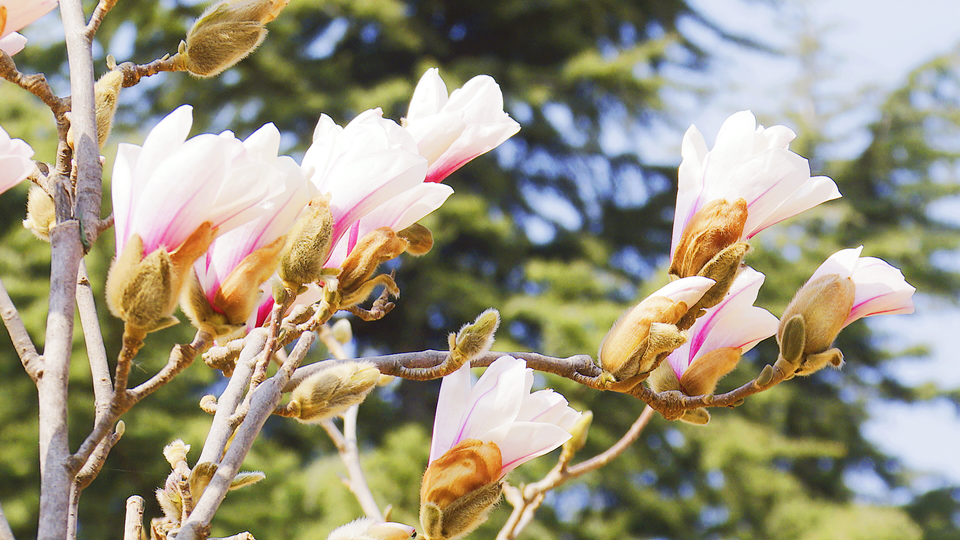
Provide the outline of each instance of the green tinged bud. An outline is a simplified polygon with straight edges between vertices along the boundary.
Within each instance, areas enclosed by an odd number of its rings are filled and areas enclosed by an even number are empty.
[[[196,501],[201,497],[203,492],[209,484],[218,469],[217,465],[209,462],[197,463],[191,471],[188,480],[191,497]]]
[[[55,223],[56,218],[54,201],[46,191],[33,183],[29,190],[27,206],[27,214],[26,218],[23,222],[23,226],[29,230],[39,239],[49,242],[49,232],[51,228]]]
[[[580,417],[568,431],[572,436],[563,444],[560,458],[560,462],[565,463],[569,462],[579,450],[583,448],[586,443],[589,430],[593,417],[592,411],[587,410],[582,413]]]
[[[115,431],[114,432],[117,437],[122,437],[125,432],[125,423],[123,420],[119,420],[116,425],[115,427]]]
[[[311,375],[303,380],[292,392],[287,409],[295,418],[304,423],[314,423],[340,415],[350,407],[361,403],[379,380],[380,372],[375,366],[367,362],[346,362],[337,364]]]
[[[780,356],[793,364],[799,364],[802,358],[805,345],[805,332],[806,334],[804,319],[802,314],[796,314],[787,321],[783,326],[783,330],[782,335],[779,340],[780,350]]]
[[[339,343],[344,345],[350,342],[353,338],[352,329],[352,325],[348,319],[343,318],[338,320],[332,325],[331,330],[334,337]]]
[[[265,478],[265,474],[260,471],[252,471],[250,472],[242,472],[237,474],[232,481],[228,489],[233,490],[239,489],[257,483]]]
[[[180,67],[199,77],[212,77],[231,67],[255,50],[265,38],[267,31],[264,24],[273,20],[290,0],[222,0],[205,10],[187,33],[186,40],[181,42],[178,53]]]
[[[282,252],[278,272],[285,285],[297,293],[301,292],[304,284],[316,282],[321,279],[323,266],[331,248],[331,242],[333,219],[329,207],[329,195],[322,195],[312,200],[306,210],[287,235],[287,240]]]
[[[491,308],[478,315],[474,322],[463,326],[454,338],[451,334],[452,348],[451,353],[458,356],[465,362],[488,351],[493,343],[495,334],[500,322],[499,312],[495,309]]]

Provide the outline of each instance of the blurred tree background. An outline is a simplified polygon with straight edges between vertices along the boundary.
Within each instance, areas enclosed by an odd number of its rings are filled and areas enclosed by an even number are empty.
[[[607,329],[626,307],[664,283],[679,159],[669,167],[647,163],[639,154],[611,152],[607,139],[613,132],[637,137],[657,122],[685,125],[663,98],[671,92],[707,93],[709,86],[692,87],[667,73],[699,73],[713,58],[679,29],[690,19],[740,48],[762,48],[748,36],[726,34],[682,0],[489,0],[291,0],[258,52],[217,78],[199,81],[184,74],[161,74],[123,91],[117,127],[106,148],[108,178],[117,141],[141,141],[145,128],[184,102],[195,106],[195,133],[231,129],[243,137],[270,120],[285,134],[283,151],[301,156],[321,112],[344,124],[366,108],[380,106],[390,118],[402,118],[416,82],[427,67],[438,66],[451,91],[476,74],[489,73],[501,84],[507,109],[523,129],[498,151],[475,161],[446,180],[457,193],[424,223],[433,230],[437,245],[426,257],[393,261],[403,296],[392,313],[379,322],[354,324],[358,355],[445,347],[446,335],[491,306],[504,315],[495,350],[533,350],[559,356],[595,352]],[[918,495],[909,490],[912,472],[878,450],[861,433],[869,400],[933,400],[941,390],[903,385],[885,368],[893,358],[924,355],[925,351],[880,349],[868,326],[859,322],[842,333],[837,345],[846,353],[847,367],[788,382],[734,410],[717,410],[706,428],[654,419],[637,443],[614,463],[552,492],[524,538],[601,540],[630,538],[859,539],[960,538],[960,492],[948,487]],[[865,255],[881,257],[902,269],[909,282],[928,295],[953,299],[960,285],[960,274],[934,261],[958,247],[956,226],[929,218],[926,206],[959,194],[960,57],[951,54],[919,68],[903,88],[889,96],[870,128],[872,141],[857,158],[842,162],[820,159],[820,148],[829,141],[815,91],[819,50],[813,45],[800,51],[806,69],[781,118],[760,118],[767,125],[785,122],[802,134],[793,148],[837,182],[844,197],[760,234],[746,262],[768,275],[758,303],[778,315],[799,285],[822,260],[838,249],[866,244]],[[276,418],[268,423],[245,468],[266,471],[266,481],[228,496],[214,523],[215,536],[250,530],[256,538],[322,538],[335,527],[360,516],[360,508],[338,478],[346,473],[323,430]],[[135,493],[148,498],[148,518],[160,515],[152,494],[170,472],[160,450],[175,437],[194,445],[195,460],[210,420],[196,405],[203,394],[219,392],[223,382],[200,362],[125,416],[126,433],[81,501],[79,538],[121,538],[124,499]],[[393,519],[417,525],[419,478],[425,468],[438,383],[397,382],[374,393],[361,408],[359,425],[365,470],[380,505],[393,504]],[[0,502],[19,539],[35,535],[38,494],[35,391],[8,343],[0,363]],[[173,51],[203,6],[190,1],[120,2],[105,20],[95,45],[100,75],[106,54],[143,64]],[[50,251],[20,226],[26,185],[2,198],[0,275],[37,341],[42,338]],[[596,415],[583,458],[601,452],[623,434],[644,406],[629,396],[591,391],[564,380],[539,376],[538,383],[559,389],[577,409],[592,409]],[[52,118],[33,97],[8,84],[0,85],[0,122],[11,135],[30,141],[43,161],[54,159]],[[70,401],[81,414],[70,420],[74,448],[92,426],[92,397],[82,338],[78,332]],[[65,90],[63,42],[39,40],[15,58],[23,70],[43,72]],[[140,381],[161,367],[173,342],[188,342],[193,330],[183,325],[150,336],[132,376]],[[729,389],[753,376],[777,354],[771,339],[748,356],[720,386]],[[109,232],[86,261],[99,297],[113,247]],[[553,465],[549,455],[512,472],[510,483],[536,480]],[[511,509],[504,503],[473,538],[493,538]],[[100,305],[108,351],[116,357],[120,327]],[[851,488],[851,479],[866,479],[878,488],[864,495]],[[326,358],[320,349],[309,360]]]

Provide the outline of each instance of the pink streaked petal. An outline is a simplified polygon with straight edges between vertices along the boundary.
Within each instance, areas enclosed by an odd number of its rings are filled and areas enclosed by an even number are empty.
[[[406,128],[411,134],[417,143],[419,153],[431,164],[439,159],[461,135],[466,127],[462,113],[453,113],[437,114],[427,117],[419,121],[410,123]]]
[[[914,312],[915,308],[912,297],[915,289],[911,287],[911,290],[903,290],[891,291],[882,295],[873,297],[859,304],[854,305],[849,316],[845,321],[843,325],[844,327],[861,318],[869,316],[885,314],[889,315],[902,314],[909,314]]]
[[[500,426],[488,432],[483,440],[497,445],[501,452],[502,462],[502,474],[505,475],[521,464],[547,453],[559,447],[570,438],[570,434],[564,429],[553,424],[536,422],[516,422]]]
[[[824,202],[842,197],[835,182],[828,177],[822,176],[812,177],[765,219],[758,223],[753,224],[751,228],[744,230],[744,238],[749,239],[762,230],[814,207]]]
[[[456,444],[471,395],[471,377],[469,364],[465,364],[458,370],[444,377],[441,384],[433,433],[429,461],[432,462],[442,455]]]
[[[743,354],[762,341],[776,334],[779,324],[779,319],[767,310],[756,306],[750,306],[745,309],[730,313],[716,324],[706,338],[693,361],[707,353],[720,348],[740,348]]]
[[[729,199],[742,198],[746,200],[748,207],[748,216],[743,231],[757,231],[759,225],[770,220],[782,203],[799,190],[809,179],[809,166],[807,160],[796,154],[783,149],[774,149],[752,156],[731,170],[727,179],[728,183],[718,190],[717,197]]]
[[[668,355],[666,360],[673,370],[678,380],[679,380],[688,368],[691,361],[691,344],[689,340],[683,344]]]
[[[265,162],[271,162],[277,159],[281,137],[280,132],[273,123],[267,123],[250,135],[243,142],[244,147],[250,155],[252,160]]]
[[[732,284],[728,293],[720,303],[708,310],[706,314],[697,319],[690,331],[690,341],[691,360],[717,348],[732,346],[732,342],[723,341],[725,336],[739,325],[738,318],[754,309],[769,314],[766,310],[753,307],[765,276],[752,268],[746,267],[740,273]],[[765,332],[766,328],[758,329],[757,332]],[[769,337],[772,333],[764,336]]]
[[[143,151],[135,169],[136,178],[149,178],[165,159],[176,152],[185,141],[192,126],[192,107],[188,105],[182,105],[169,114],[151,129],[142,146]]]
[[[443,108],[443,112],[462,111],[464,115],[464,120],[469,124],[506,122],[511,121],[503,110],[503,102],[502,91],[494,79],[488,75],[477,75],[469,80],[460,88],[453,91]]]
[[[841,250],[835,253],[826,259],[809,278],[808,282],[825,275],[835,274],[841,277],[851,277],[857,266],[860,254],[863,250],[863,246]]]
[[[467,408],[461,421],[461,425],[453,444],[469,438],[485,439],[484,434],[503,424],[513,422],[517,417],[532,383],[532,377],[528,378],[524,361],[505,356],[492,363],[484,373],[471,391]]]
[[[126,241],[132,235],[132,222],[133,208],[135,197],[142,190],[142,185],[134,183],[136,164],[142,149],[134,144],[119,143],[111,180],[111,197],[114,217],[115,243],[117,254],[121,253]]]
[[[565,428],[570,426],[559,424],[559,421],[564,420],[567,416],[567,410],[573,411],[568,408],[566,399],[558,393],[550,389],[545,389],[533,393],[524,399],[521,409],[515,421],[547,422],[555,424]]]
[[[453,192],[452,188],[443,184],[434,184],[423,183],[396,196],[381,205],[360,220],[360,235],[380,227],[390,227],[397,231],[405,229],[440,207]]]
[[[440,76],[438,68],[429,68],[420,79],[413,93],[406,117],[407,122],[415,121],[437,113],[441,110],[448,100],[448,92],[445,84]]]
[[[686,225],[703,203],[702,197],[705,189],[703,182],[703,160],[707,159],[708,151],[704,137],[695,126],[691,125],[684,135],[681,150],[682,161],[678,171],[678,189],[671,248],[671,257]]]

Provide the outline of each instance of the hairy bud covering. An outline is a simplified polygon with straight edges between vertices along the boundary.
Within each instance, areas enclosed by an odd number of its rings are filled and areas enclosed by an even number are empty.
[[[499,499],[501,492],[502,461],[500,449],[493,443],[484,443],[475,439],[466,439],[457,444],[441,456],[430,463],[424,475],[421,488],[421,525],[427,540],[449,540],[460,537],[470,532],[486,520],[489,511]]]
[[[366,362],[348,362],[338,364],[311,375],[303,380],[291,394],[291,400],[287,407],[299,421],[306,423],[313,423],[342,414],[348,408],[362,402],[378,381],[380,373],[376,367]]]

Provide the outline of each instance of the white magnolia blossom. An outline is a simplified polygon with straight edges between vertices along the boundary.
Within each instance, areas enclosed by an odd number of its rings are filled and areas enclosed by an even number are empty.
[[[743,240],[749,239],[763,229],[824,202],[841,196],[834,181],[824,176],[810,177],[809,161],[787,148],[797,134],[785,126],[762,127],[757,125],[754,115],[749,111],[741,111],[729,117],[721,127],[713,149],[709,151],[701,133],[692,125],[684,135],[681,150],[683,160],[679,168],[679,182],[671,251],[672,256],[687,224],[700,208],[711,200],[726,199],[731,202],[742,197],[747,202],[748,214],[742,236]]]
[[[11,56],[21,51],[24,47],[27,41],[25,37],[16,32],[51,11],[57,4],[57,0],[0,0],[0,6],[6,9],[6,19],[0,31],[0,49]]]
[[[720,348],[729,348],[740,349],[739,354],[746,353],[761,341],[774,335],[777,331],[779,320],[767,310],[753,305],[756,300],[765,275],[747,266],[738,275],[724,299],[701,316],[688,331],[688,340],[666,358],[679,380],[691,365],[706,354]]]
[[[856,248],[842,250],[830,256],[813,274],[808,283],[822,276],[835,274],[843,278],[851,278],[855,287],[855,294],[851,312],[843,324],[844,327],[861,318],[874,315],[887,314],[905,314],[914,312],[914,305],[912,297],[916,289],[907,283],[901,271],[880,259],[872,257],[860,257],[863,246]]]
[[[568,431],[580,417],[580,413],[570,408],[563,396],[549,389],[530,393],[534,381],[533,370],[526,368],[525,361],[508,356],[503,356],[490,365],[476,383],[472,386],[469,363],[443,378],[437,408],[430,454],[431,463],[463,440],[475,439],[485,443],[494,443],[501,452],[502,462],[501,476],[523,463],[557,448],[570,438]]]
[[[266,199],[277,194],[278,186],[263,182],[263,178],[272,174],[272,165],[264,159],[266,141],[259,137],[252,137],[243,143],[230,132],[224,132],[219,135],[203,134],[187,139],[192,123],[192,107],[184,105],[172,112],[152,129],[141,147],[123,143],[119,145],[112,177],[112,195],[117,254],[121,253],[128,239],[137,233],[143,241],[144,255],[162,247],[172,252],[205,222],[210,222],[221,235],[263,214],[267,211],[260,205]]]
[[[32,158],[34,152],[30,145],[20,139],[12,139],[2,127],[0,127],[0,193],[5,192],[26,178],[36,168]]]
[[[304,155],[302,168],[321,194],[331,194],[330,209],[334,219],[332,241],[334,246],[351,226],[370,212],[394,197],[423,183],[427,169],[427,161],[419,155],[412,136],[392,120],[383,119],[381,109],[371,109],[359,115],[344,127],[339,127],[329,116],[321,115],[313,136],[313,143]]]
[[[260,216],[218,237],[210,247],[205,256],[198,260],[194,266],[202,289],[212,304],[221,284],[248,255],[272,243],[288,232],[316,192],[316,188],[306,180],[299,165],[290,156],[279,156],[280,133],[273,123],[268,123],[247,138],[243,143],[249,157],[255,162],[263,165],[260,182],[268,187],[271,194],[257,205],[264,211]],[[260,286],[251,282],[250,287]]]
[[[499,86],[493,78],[487,75],[476,76],[448,96],[446,87],[437,68],[429,68],[422,77],[414,91],[404,123],[407,130],[414,136],[420,152],[430,164],[426,182],[440,182],[467,162],[495,148],[519,131],[520,126],[503,111],[503,97]]]

